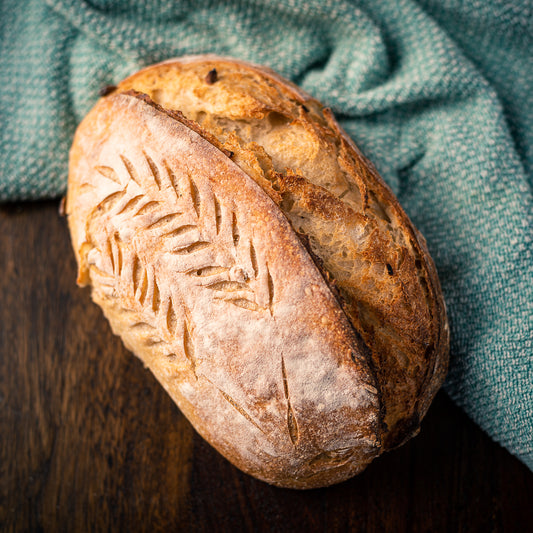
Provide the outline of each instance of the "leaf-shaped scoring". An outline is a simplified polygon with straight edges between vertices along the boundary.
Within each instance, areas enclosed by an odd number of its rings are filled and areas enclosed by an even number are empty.
[[[177,177],[167,162],[145,152],[121,155],[112,163],[95,167],[95,179],[105,181],[107,186],[101,188],[107,192],[100,200],[89,218],[88,237],[95,247],[88,255],[91,275],[97,287],[107,299],[122,295],[131,303],[132,310],[144,316],[143,322],[155,329],[161,327],[169,335],[157,343],[161,349],[171,352],[170,340],[181,333],[183,340],[183,352],[189,361],[194,373],[194,325],[190,323],[178,287],[172,292],[158,278],[158,274],[152,263],[154,258],[137,252],[136,241],[148,235],[153,249],[170,258],[173,269],[195,286],[209,292],[214,301],[222,300],[238,308],[253,312],[272,312],[274,289],[268,266],[257,253],[252,241],[241,239],[238,213],[233,209],[228,209],[203,182],[201,189],[191,175]]]

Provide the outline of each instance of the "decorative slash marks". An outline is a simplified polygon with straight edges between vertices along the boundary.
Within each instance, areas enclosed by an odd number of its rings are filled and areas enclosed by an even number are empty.
[[[191,369],[196,379],[198,379],[196,372],[196,367],[195,350],[194,345],[191,334],[190,327],[187,320],[184,320],[183,325],[183,348],[186,358],[190,361]]]
[[[132,198],[127,200],[127,202],[120,208],[116,214],[119,215],[129,210],[132,211],[137,207],[144,197],[143,195],[137,195]]]
[[[143,150],[142,155],[145,163],[144,172],[139,171],[128,156],[119,156],[131,180],[123,185],[118,174],[112,167],[103,165],[96,167],[96,171],[106,179],[123,186],[123,190],[111,192],[97,207],[98,212],[108,212],[112,217],[119,216],[129,219],[150,214],[135,226],[140,230],[150,230],[160,242],[167,241],[166,252],[176,257],[195,258],[187,261],[183,265],[190,265],[192,261],[202,265],[198,268],[181,268],[178,261],[176,265],[177,271],[189,276],[203,277],[216,276],[216,283],[202,286],[215,292],[215,297],[243,309],[256,312],[267,310],[273,315],[274,283],[266,263],[262,264],[251,241],[247,241],[249,260],[253,274],[240,268],[235,269],[244,273],[244,280],[231,279],[233,269],[246,246],[241,237],[238,216],[234,211],[225,216],[220,201],[213,192],[209,191],[214,206],[204,211],[201,204],[209,198],[203,198],[199,187],[188,173],[181,183],[167,161],[163,160],[159,164]],[[148,294],[148,277],[137,255],[133,260],[132,272],[133,290],[136,300],[143,304]],[[227,247],[224,241],[228,232],[224,229],[228,226],[235,252],[231,264],[209,264],[209,257],[215,256],[218,246]],[[115,266],[116,250],[108,245],[107,254],[112,263],[114,275],[120,275]],[[256,299],[256,290],[264,284],[262,304]],[[167,190],[175,192],[175,199],[167,197]],[[131,181],[138,186],[129,187]],[[211,226],[215,231],[209,231]]]
[[[201,216],[200,215],[200,201],[201,203],[200,195],[199,191],[195,183],[191,177],[189,177],[189,181],[190,191],[193,207],[197,217]]]
[[[204,249],[210,247],[211,243],[204,241],[198,241],[189,245],[179,248],[174,249],[170,253],[177,255],[185,255],[193,253]]]
[[[174,334],[175,330],[177,326],[177,318],[172,300],[172,298],[168,298],[168,305],[166,315],[166,324],[167,330],[171,335]]]
[[[265,432],[253,419],[246,411],[242,406],[241,406],[232,398],[226,393],[217,387],[217,388],[225,400],[230,404],[246,419],[258,429],[262,432],[265,433]]]
[[[266,265],[267,273],[268,296],[268,304],[271,316],[272,314],[273,316],[273,311],[274,291],[274,285],[272,277],[269,270],[268,269],[268,265]]]
[[[219,233],[222,217],[220,204],[217,198],[213,194],[215,213],[215,222],[216,234],[218,235]]]
[[[173,190],[176,196],[177,201],[181,198],[181,194],[180,189],[178,185],[178,180],[174,173],[166,161],[164,159],[163,164],[163,165],[166,171],[168,179],[170,186]]]
[[[161,176],[158,168],[150,156],[148,156],[144,151],[143,154],[149,167],[152,174],[152,176],[156,185],[159,190],[161,190]]]
[[[355,450],[352,448],[341,448],[333,450],[324,451],[313,458],[308,463],[316,472],[304,478],[310,478],[327,469],[328,470],[336,468],[339,468],[347,463],[352,459]]]
[[[154,275],[153,282],[152,303],[152,310],[156,316],[159,312],[161,301],[159,288],[158,286],[156,277]]]
[[[257,277],[259,271],[258,268],[258,264],[257,255],[255,249],[252,242],[250,242],[250,259],[252,267],[254,272],[254,276]]]
[[[122,271],[122,266],[123,262],[122,251],[120,244],[120,239],[119,235],[116,231],[111,239],[112,245],[112,256],[114,259],[114,271],[116,276],[120,276]]]
[[[200,277],[206,277],[224,273],[230,270],[229,268],[220,266],[208,266],[188,272],[185,274],[194,275]]]
[[[123,191],[118,191],[110,194],[103,199],[95,208],[94,212],[106,212],[112,209],[120,200],[126,196],[126,190],[121,190]]]
[[[267,436],[267,432],[262,428],[259,425],[245,409],[236,401],[232,397],[217,386],[211,380],[204,376],[202,376],[205,380],[218,390],[221,395],[224,399],[227,402],[242,416],[250,423]]]
[[[175,212],[170,214],[162,216],[152,223],[148,225],[145,229],[158,229],[165,225],[166,224],[174,220],[177,216],[181,215],[181,213],[179,212]]]
[[[120,155],[120,157],[131,179],[140,187],[142,187],[139,176],[137,173],[135,168],[129,159],[122,155]]]
[[[284,360],[283,354],[281,357],[281,365],[283,385],[284,392],[287,403],[287,425],[288,429],[289,437],[295,447],[299,439],[299,431],[298,426],[294,412],[292,408],[290,400],[288,383]]]
[[[235,213],[233,213],[232,216],[232,235],[234,246],[237,247],[240,239],[240,234],[237,222],[237,218]]]
[[[223,203],[205,183],[197,181],[185,168],[178,172],[166,161],[144,151],[134,154],[119,154],[119,165],[115,168],[108,164],[96,166],[94,177],[107,182],[103,189],[109,192],[93,209],[87,225],[88,236],[94,246],[90,269],[109,300],[126,294],[131,312],[144,317],[142,323],[136,322],[131,325],[132,334],[141,335],[150,346],[156,346],[161,355],[172,361],[180,352],[188,362],[188,366],[197,380],[197,357],[193,335],[194,327],[189,312],[176,287],[171,288],[161,282],[153,266],[153,255],[156,249],[174,275],[181,275],[184,283],[189,283],[194,290],[210,291],[213,301],[225,302],[248,312],[273,314],[274,282],[264,256],[257,251],[251,238],[240,227],[239,212]],[[284,388],[288,406],[287,424],[291,441],[294,445],[298,440],[298,426],[290,403],[284,363],[282,362]],[[225,392],[219,389],[223,397],[243,416],[260,429],[249,414]],[[93,234],[93,221],[105,216],[105,233]]]
[[[113,168],[105,166],[98,166],[94,168],[103,176],[109,180],[121,185],[121,182],[118,176]]]

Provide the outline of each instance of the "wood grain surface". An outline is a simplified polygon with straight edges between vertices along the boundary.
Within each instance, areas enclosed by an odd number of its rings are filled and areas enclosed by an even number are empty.
[[[99,309],[91,303],[89,291],[76,288],[75,264],[65,220],[57,216],[58,201],[0,206],[0,531],[253,531],[456,532],[531,531],[533,520],[533,473],[492,441],[440,392],[423,424],[421,434],[405,446],[376,460],[363,474],[335,487],[303,492],[274,488],[240,473],[197,435],[149,372],[111,332]]]

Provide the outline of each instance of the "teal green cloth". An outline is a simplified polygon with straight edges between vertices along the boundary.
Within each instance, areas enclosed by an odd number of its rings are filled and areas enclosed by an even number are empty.
[[[533,469],[533,205],[532,186],[533,142],[533,25],[531,0],[407,0],[249,1],[95,0],[85,2],[70,0],[3,0],[0,4],[0,201],[58,196],[65,191],[68,150],[76,124],[93,105],[102,86],[115,83],[141,66],[183,54],[214,52],[270,66],[331,107],[359,146],[374,162],[424,236],[437,265],[446,298],[452,332],[450,373],[445,386],[448,393],[485,431]]]

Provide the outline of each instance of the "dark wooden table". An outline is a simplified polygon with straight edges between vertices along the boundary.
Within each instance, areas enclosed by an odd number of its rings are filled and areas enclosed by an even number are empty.
[[[112,333],[98,308],[91,303],[89,292],[75,287],[75,263],[65,222],[57,213],[58,201],[0,206],[0,531],[277,531],[452,532],[533,531],[533,474],[521,463],[489,439],[441,391],[424,422],[420,435],[402,448],[377,459],[361,476],[331,488],[301,492],[274,488],[240,473],[200,438],[152,376]]]

